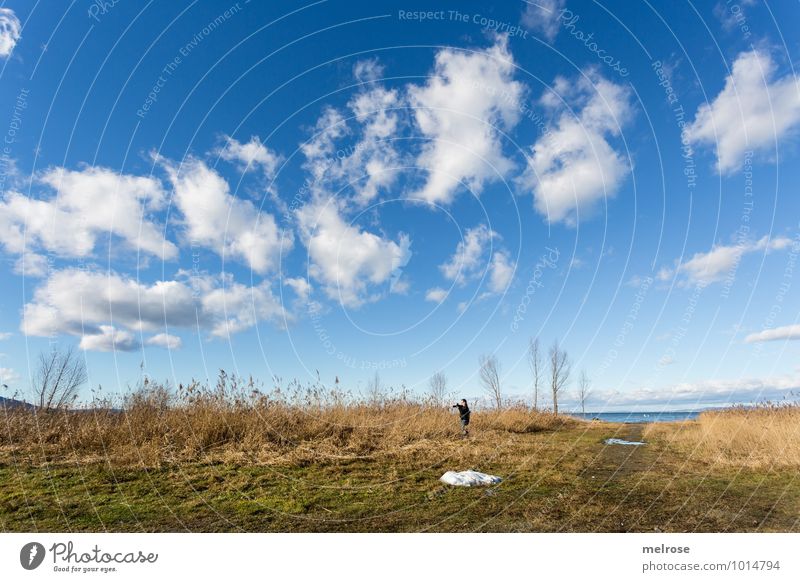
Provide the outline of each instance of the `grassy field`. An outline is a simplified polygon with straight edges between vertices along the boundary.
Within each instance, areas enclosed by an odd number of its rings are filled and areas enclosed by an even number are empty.
[[[622,425],[565,419],[517,408],[496,412],[475,412],[470,438],[459,438],[456,418],[445,409],[400,398],[378,404],[343,404],[317,408],[273,400],[210,399],[210,392],[191,401],[159,403],[152,393],[119,411],[35,414],[28,411],[6,413],[0,451],[0,528],[4,531],[174,531],[385,532],[450,531],[555,532],[655,532],[800,531],[800,476],[797,456],[799,413],[797,406],[703,414],[698,421],[657,425]],[[454,488],[437,480],[446,470],[474,469],[503,477],[503,483],[489,488]],[[608,437],[647,441],[640,447],[603,444]]]

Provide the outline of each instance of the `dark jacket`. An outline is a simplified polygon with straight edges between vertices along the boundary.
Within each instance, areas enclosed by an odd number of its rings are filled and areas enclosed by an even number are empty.
[[[462,423],[469,424],[470,416],[470,411],[468,407],[460,404],[457,404],[452,407],[458,409]]]

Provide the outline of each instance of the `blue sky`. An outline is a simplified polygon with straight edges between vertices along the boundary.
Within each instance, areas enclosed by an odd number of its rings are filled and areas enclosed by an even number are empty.
[[[570,353],[574,376],[584,369],[593,382],[592,409],[673,408],[795,396],[800,384],[799,209],[800,88],[792,64],[800,53],[797,4],[754,1],[650,4],[575,1],[384,3],[139,2],[4,2],[0,11],[0,130],[4,133],[0,211],[0,373],[4,382],[24,394],[39,351],[76,346],[86,359],[91,385],[119,393],[145,373],[174,383],[216,375],[218,369],[259,377],[340,382],[358,392],[378,369],[383,383],[425,392],[431,373],[445,371],[454,394],[479,397],[478,360],[483,353],[499,357],[505,395],[530,400],[529,340],[537,336],[545,350],[556,340]],[[574,381],[563,398],[574,402]]]

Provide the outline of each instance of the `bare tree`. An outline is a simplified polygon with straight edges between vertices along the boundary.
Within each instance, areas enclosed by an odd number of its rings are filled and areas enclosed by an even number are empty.
[[[494,400],[498,411],[502,405],[501,388],[499,372],[500,366],[496,356],[492,355],[485,355],[480,357],[480,380],[486,393]]]
[[[543,369],[543,365],[538,338],[531,338],[529,344],[528,357],[533,379],[533,408],[538,410],[538,396],[541,383]]]
[[[578,380],[578,394],[581,405],[582,412],[585,416],[585,404],[588,397],[591,391],[591,382],[585,370],[582,370]]]
[[[367,393],[370,403],[376,405],[381,403],[384,397],[382,385],[379,373],[376,371],[373,377],[368,380],[367,385]]]
[[[571,371],[567,354],[564,350],[560,349],[557,340],[550,349],[551,387],[553,399],[554,414],[558,415],[558,394],[561,392],[568,382]]]
[[[447,378],[443,371],[438,371],[430,378],[429,385],[431,396],[437,405],[443,405],[447,394]]]
[[[72,348],[65,351],[52,350],[40,354],[38,368],[32,382],[33,392],[41,410],[57,410],[65,407],[76,399],[78,389],[87,381],[87,374],[84,360]]]

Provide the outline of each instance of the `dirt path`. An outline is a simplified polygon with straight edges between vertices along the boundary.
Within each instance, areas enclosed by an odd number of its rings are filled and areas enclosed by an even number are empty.
[[[641,446],[604,444],[601,451],[584,470],[584,474],[590,473],[598,479],[612,479],[648,469],[649,465],[647,461],[647,445]],[[609,432],[608,438],[615,438],[636,442],[641,441],[645,423],[631,423],[621,425],[615,430]]]

